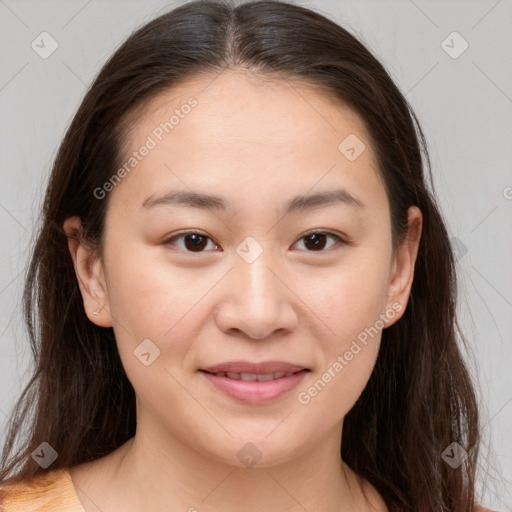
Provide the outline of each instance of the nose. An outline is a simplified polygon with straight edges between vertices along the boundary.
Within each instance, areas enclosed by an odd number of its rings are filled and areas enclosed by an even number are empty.
[[[293,304],[298,300],[291,289],[291,283],[288,283],[285,275],[279,268],[275,260],[267,256],[272,251],[268,250],[263,252],[256,260],[249,263],[241,258],[236,258],[233,270],[228,274],[225,290],[216,309],[216,321],[219,328],[228,334],[241,333],[253,339],[263,339],[295,330],[298,322],[298,316]]]

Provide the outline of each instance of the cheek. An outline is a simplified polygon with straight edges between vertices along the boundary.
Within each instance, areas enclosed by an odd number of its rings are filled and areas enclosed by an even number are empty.
[[[378,271],[357,272],[353,269],[352,273],[348,272],[336,280],[330,281],[329,285],[319,289],[312,309],[319,312],[319,316],[327,328],[322,328],[322,335],[318,337],[316,368],[297,393],[297,400],[306,411],[316,417],[321,417],[329,426],[342,420],[355,403],[365,387],[372,373],[379,350],[383,325],[381,318],[386,289]]]
[[[109,297],[114,324],[115,337],[124,369],[140,399],[155,408],[159,407],[157,401],[164,395],[170,404],[183,399],[179,373],[190,347],[190,340],[197,339],[201,325],[196,320],[201,305],[200,298],[207,293],[209,287],[207,282],[194,283],[187,279],[180,273],[160,265],[146,264],[134,250],[129,257],[118,258],[109,273]]]
[[[108,290],[110,307],[118,348],[127,374],[137,375],[141,372],[154,374],[156,370],[162,371],[169,366],[169,349],[172,343],[172,362],[179,365],[187,351],[186,340],[194,336],[193,330],[197,328],[197,323],[191,322],[194,318],[194,306],[207,291],[207,283],[193,282],[185,277],[183,273],[172,271],[170,267],[148,260],[147,255],[133,248],[116,255],[116,259],[110,262],[108,277]],[[145,387],[145,380],[139,385]],[[151,363],[146,369],[145,362]],[[149,352],[150,356],[141,356]],[[193,331],[185,333],[188,328]]]
[[[372,326],[379,319],[379,315],[384,312],[388,291],[388,270],[382,262],[365,261],[360,255],[349,259],[339,268],[326,270],[324,279],[297,279],[297,286],[301,295],[307,298],[306,303],[323,321],[328,328],[327,332],[331,334],[328,344],[329,351],[342,348],[347,339],[355,337],[366,328]]]
[[[319,316],[327,328],[322,329],[323,335],[318,337],[319,345],[318,369],[301,388],[297,397],[298,401],[309,410],[333,421],[340,420],[350,410],[365,387],[373,370],[380,346],[382,327],[381,315],[385,312],[387,292],[387,268],[380,262],[372,262],[359,258],[338,271],[335,278],[330,278],[314,288],[311,282],[309,288],[309,305]]]
[[[297,394],[297,400],[306,415],[310,417],[321,418],[324,426],[330,426],[342,421],[354,405],[366,386],[373,370],[378,352],[380,336],[375,336],[371,343],[365,344],[355,340],[348,343],[340,350],[333,353],[325,367],[300,388]]]
[[[118,323],[126,326],[128,331],[143,335],[151,334],[157,338],[162,338],[173,326],[200,298],[207,290],[208,284],[206,279],[202,280],[195,278],[193,274],[175,269],[160,257],[151,256],[150,251],[139,248],[134,244],[132,248],[128,246],[121,254],[112,252],[112,256],[107,264],[109,269],[108,278],[108,287],[109,301],[112,313]]]

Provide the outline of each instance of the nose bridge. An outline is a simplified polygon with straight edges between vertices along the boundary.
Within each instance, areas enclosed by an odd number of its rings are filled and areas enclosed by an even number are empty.
[[[236,249],[237,254],[234,260],[234,268],[230,274],[231,285],[228,290],[228,294],[224,296],[217,315],[217,322],[223,330],[235,329],[243,332],[250,337],[258,339],[270,336],[272,332],[281,329],[289,330],[295,326],[296,316],[288,295],[286,287],[275,274],[280,275],[278,259],[269,242],[260,242],[251,237],[247,237]]]
[[[270,269],[277,266],[271,245],[268,241],[258,241],[252,237],[247,237],[236,249],[238,256],[235,266],[235,277],[237,284],[237,294],[243,303],[254,312],[259,310],[266,306],[275,308],[277,304],[273,303],[281,292],[278,288],[283,285],[279,283],[274,274]]]

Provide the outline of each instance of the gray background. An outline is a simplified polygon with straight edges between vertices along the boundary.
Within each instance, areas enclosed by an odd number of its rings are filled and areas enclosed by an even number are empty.
[[[300,3],[326,13],[365,41],[387,67],[415,109],[428,139],[437,193],[459,256],[461,322],[470,344],[469,365],[479,381],[483,420],[484,456],[491,452],[488,464],[483,459],[481,475],[488,487],[482,503],[503,511],[512,509],[512,336],[512,238],[511,234],[512,194],[512,68],[510,64],[512,0],[435,1],[419,0],[377,1],[351,1],[317,0]],[[145,1],[40,1],[0,0],[0,107],[1,111],[0,142],[0,219],[1,233],[0,266],[0,426],[29,376],[31,354],[21,317],[20,302],[24,272],[46,181],[60,141],[87,87],[109,55],[136,27],[183,2]],[[43,60],[30,45],[45,30],[58,42],[58,50]],[[465,39],[469,46],[461,55]],[[461,35],[448,37],[454,30]]]

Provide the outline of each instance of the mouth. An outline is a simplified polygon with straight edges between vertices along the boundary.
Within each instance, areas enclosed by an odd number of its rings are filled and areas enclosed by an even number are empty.
[[[217,373],[205,372],[218,377],[226,377],[230,379],[237,380],[241,380],[247,382],[255,382],[253,381],[264,382],[280,379],[284,377],[289,377],[299,372],[282,372],[266,373],[228,372],[215,372]]]
[[[215,388],[231,398],[249,404],[262,404],[276,401],[297,386],[300,381],[311,370],[303,366],[280,362],[252,363],[244,362],[229,362],[205,368],[199,370]]]

